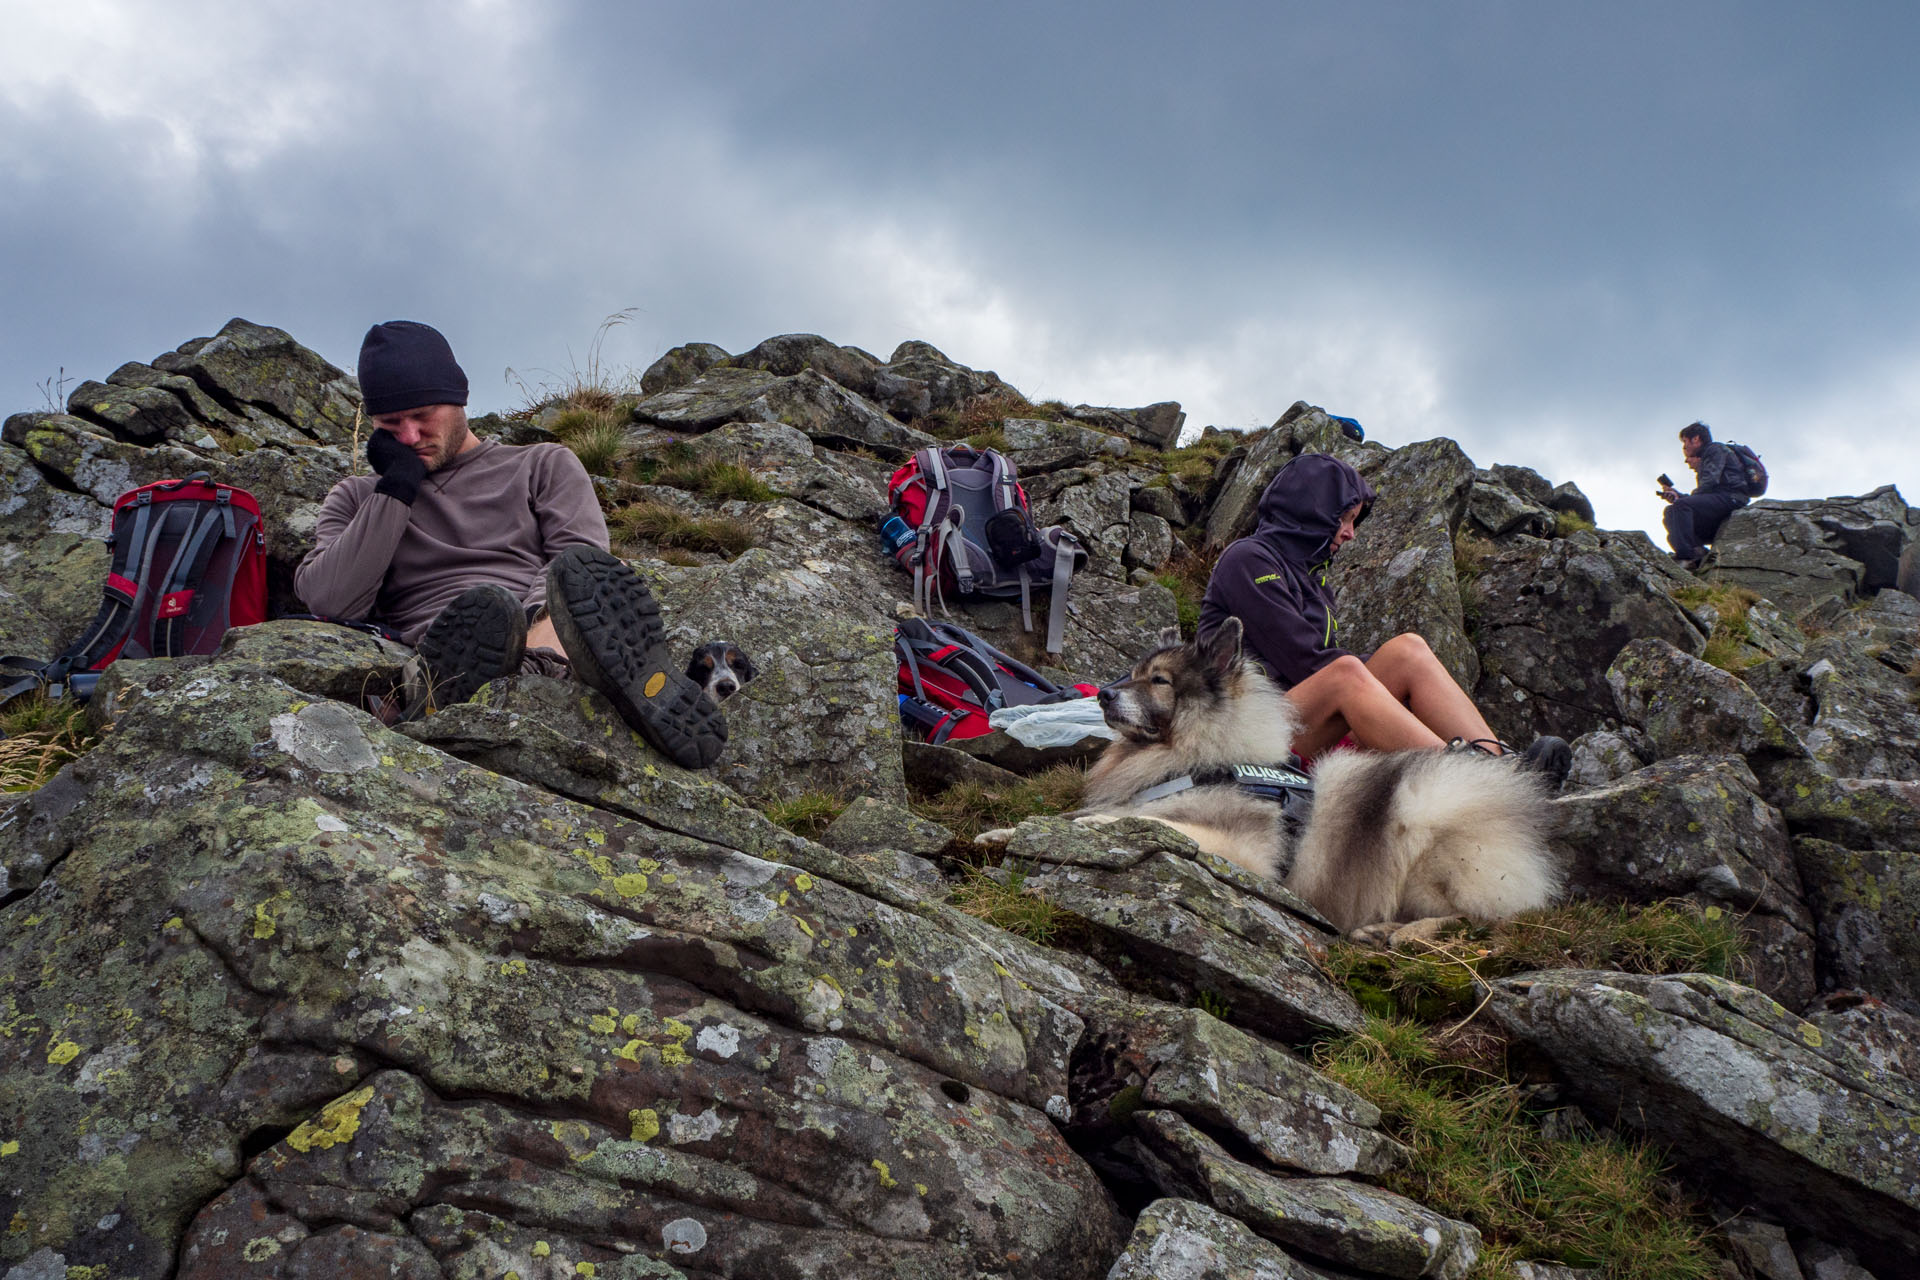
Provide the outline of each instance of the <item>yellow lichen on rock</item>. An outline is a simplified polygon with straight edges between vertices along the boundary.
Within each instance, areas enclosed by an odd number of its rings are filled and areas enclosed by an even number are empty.
[[[649,886],[648,876],[643,873],[635,872],[615,877],[612,882],[614,890],[623,898],[637,897],[646,892]]]
[[[628,1117],[631,1124],[630,1138],[635,1142],[650,1142],[659,1132],[661,1127],[657,1111],[651,1108],[629,1110]]]
[[[357,1132],[362,1111],[373,1096],[374,1090],[370,1085],[330,1102],[315,1118],[300,1125],[286,1139],[287,1145],[303,1153],[318,1149],[327,1149],[350,1140]]]
[[[878,1175],[880,1186],[885,1189],[891,1189],[897,1186],[896,1180],[892,1177],[887,1163],[875,1157],[871,1162],[871,1167],[875,1169]]]
[[[77,1043],[70,1041],[62,1041],[55,1044],[48,1053],[47,1061],[54,1065],[64,1065],[74,1060],[80,1053],[80,1047]]]

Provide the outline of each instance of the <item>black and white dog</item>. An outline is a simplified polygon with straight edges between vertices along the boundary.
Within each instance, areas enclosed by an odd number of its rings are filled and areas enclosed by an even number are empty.
[[[692,655],[685,673],[687,678],[702,686],[709,697],[716,705],[752,680],[758,674],[754,664],[738,646],[726,641],[714,641],[699,647]]]

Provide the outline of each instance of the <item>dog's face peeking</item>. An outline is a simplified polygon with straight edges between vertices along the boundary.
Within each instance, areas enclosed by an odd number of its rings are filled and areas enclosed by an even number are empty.
[[[702,686],[716,704],[752,680],[757,673],[753,664],[744,652],[730,642],[714,641],[695,649],[686,671],[687,677]]]
[[[1102,688],[1097,695],[1106,722],[1125,738],[1137,742],[1158,742],[1167,740],[1182,709],[1205,705],[1223,696],[1228,678],[1239,664],[1243,625],[1235,618],[1229,618],[1203,641],[1183,643],[1177,628],[1163,629],[1158,647],[1141,659],[1127,676]]]

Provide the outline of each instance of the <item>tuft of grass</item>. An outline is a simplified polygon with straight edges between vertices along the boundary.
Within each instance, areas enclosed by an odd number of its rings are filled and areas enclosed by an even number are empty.
[[[773,802],[763,809],[764,815],[777,825],[805,838],[817,840],[846,807],[848,802],[840,797],[831,793],[815,790],[806,792],[786,800]]]
[[[1478,1003],[1475,983],[1538,969],[1603,969],[1650,975],[1695,972],[1730,978],[1742,978],[1747,945],[1736,918],[1720,908],[1676,900],[1646,905],[1578,900],[1487,926],[1465,926],[1430,947],[1409,951],[1384,951],[1338,942],[1329,949],[1328,969],[1369,1011],[1384,1016],[1413,1016],[1432,1021],[1465,1015]]]
[[[993,427],[967,435],[964,442],[979,451],[996,450],[1004,453],[1008,448],[1008,441],[1003,429],[999,427]]]
[[[1721,583],[1712,585],[1676,587],[1669,595],[1680,604],[1696,610],[1704,606],[1713,608],[1718,617],[1702,655],[1703,660],[1726,671],[1736,672],[1766,659],[1764,654],[1748,650],[1752,633],[1748,619],[1749,610],[1762,599],[1755,591],[1732,584]]]
[[[608,521],[610,530],[616,538],[626,542],[646,542],[658,547],[700,552],[716,552],[731,558],[758,544],[753,531],[741,522],[725,517],[691,516],[663,503],[643,501],[630,504],[613,512]]]
[[[1497,551],[1493,542],[1467,531],[1464,524],[1453,540],[1456,577],[1462,605],[1462,624],[1467,636],[1477,644],[1482,622],[1482,597],[1479,582],[1487,561]]]
[[[1060,764],[1013,784],[995,788],[972,782],[961,782],[934,796],[916,796],[911,804],[916,812],[950,829],[961,843],[971,842],[980,832],[993,828],[1011,826],[1028,817],[1066,812],[1079,806],[1085,783],[1084,770],[1069,764]]]
[[[36,790],[52,778],[63,765],[85,753],[97,742],[99,736],[87,729],[84,705],[69,699],[51,701],[38,693],[16,699],[0,716],[0,793]]]
[[[1222,1021],[1230,1021],[1232,1011],[1230,1002],[1217,992],[1203,988],[1197,992],[1193,1007],[1198,1009]]]
[[[631,448],[629,433],[624,425],[616,421],[607,421],[581,430],[563,439],[567,447],[576,454],[585,470],[591,475],[612,476],[618,473],[623,460]]]
[[[628,323],[636,308],[628,307],[604,317],[589,344],[584,365],[574,359],[569,351],[569,369],[563,373],[536,371],[542,379],[532,387],[511,368],[506,371],[507,380],[518,387],[525,403],[507,416],[527,420],[553,405],[561,405],[564,410],[614,414],[639,398],[639,375],[630,369],[617,372],[602,364],[602,349],[611,331]],[[555,427],[556,434],[566,434]]]
[[[1561,511],[1556,513],[1553,536],[1561,538],[1569,537],[1578,532],[1596,532],[1596,526],[1572,511]]]
[[[1199,436],[1186,445],[1156,454],[1151,451],[1138,451],[1129,457],[1130,462],[1136,458],[1144,464],[1157,465],[1169,480],[1177,480],[1187,490],[1203,490],[1210,484],[1219,461],[1236,448],[1249,446],[1267,434],[1268,428],[1259,430],[1233,433],[1225,432]]]
[[[1065,407],[1055,400],[1036,405],[1018,394],[1000,393],[976,396],[956,407],[939,409],[914,422],[914,426],[942,440],[972,442],[972,437],[998,438],[999,444],[974,445],[978,448],[1004,448],[1004,437],[999,431],[1008,418],[1024,418],[1060,421]]]
[[[1068,940],[1077,927],[1076,919],[1043,895],[1025,886],[1026,875],[1020,868],[1006,868],[997,875],[987,868],[971,868],[950,895],[950,901],[961,910],[997,927],[1042,945]]]
[[[1474,1223],[1486,1244],[1469,1280],[1510,1276],[1515,1260],[1538,1257],[1593,1270],[1610,1280],[1706,1280],[1719,1274],[1718,1259],[1701,1206],[1689,1200],[1667,1179],[1660,1157],[1646,1145],[1584,1131],[1548,1138],[1523,1089],[1507,1076],[1503,1064],[1459,1063],[1418,1023],[1370,1015],[1362,1032],[1322,1043],[1315,1051],[1316,1067],[1381,1107],[1388,1131],[1411,1148],[1411,1160],[1379,1178],[1383,1185],[1443,1213]]]
[[[1175,598],[1181,635],[1188,640],[1195,638],[1202,603],[1214,567],[1223,548],[1195,550],[1182,542],[1176,542],[1173,557],[1162,571],[1155,575],[1155,580],[1169,589]]]
[[[737,499],[755,502],[773,502],[779,495],[753,475],[750,469],[738,458],[701,458],[686,442],[676,441],[659,453],[636,460],[631,477],[641,483],[656,484],[704,494],[719,499]]]

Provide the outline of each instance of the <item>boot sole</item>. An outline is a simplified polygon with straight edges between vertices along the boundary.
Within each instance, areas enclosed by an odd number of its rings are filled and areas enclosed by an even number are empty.
[[[703,689],[670,664],[659,608],[644,580],[621,560],[598,548],[573,546],[552,563],[548,571],[548,607],[553,625],[577,678],[609,698],[627,723],[652,745],[684,768],[706,768],[717,760],[726,742],[726,723]]]
[[[468,589],[442,610],[426,632],[416,649],[429,674],[428,704],[440,709],[470,699],[487,681],[517,672],[524,652],[527,623],[521,602],[502,586],[488,585]]]

